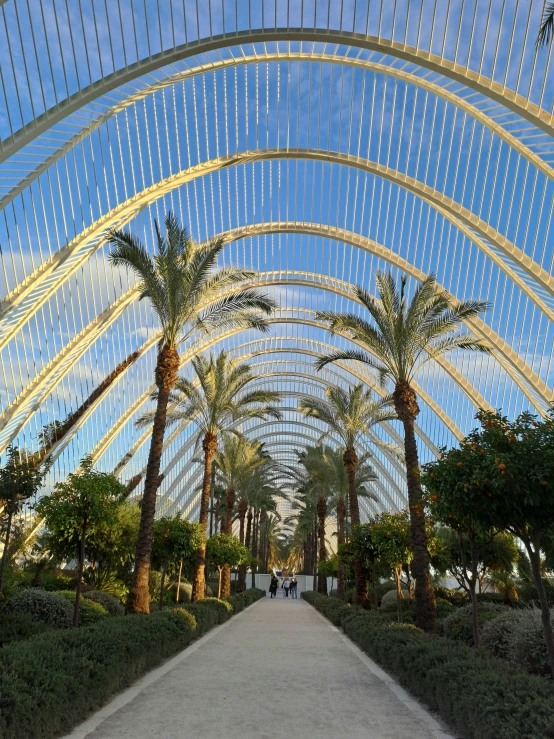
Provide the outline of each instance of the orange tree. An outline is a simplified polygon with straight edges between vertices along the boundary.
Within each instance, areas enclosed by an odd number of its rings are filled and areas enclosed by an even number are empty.
[[[378,595],[376,585],[376,574],[377,562],[379,554],[373,534],[373,528],[375,524],[375,519],[371,519],[370,521],[353,527],[350,540],[342,555],[347,559],[350,551],[353,557],[357,556],[364,564],[367,571],[371,573],[371,578],[373,602],[373,607],[378,610]]]
[[[410,535],[410,519],[407,510],[396,512],[384,512],[375,517],[372,527],[372,540],[379,559],[392,570],[397,592],[398,619],[400,620],[403,597],[402,590],[402,574],[404,570],[409,577],[410,567],[413,560],[413,552]],[[409,588],[412,583],[408,582]]]
[[[36,506],[37,515],[43,519],[49,535],[49,547],[56,555],[64,557],[77,557],[79,563],[74,612],[73,626],[78,627],[79,606],[87,540],[97,526],[109,526],[116,523],[118,509],[126,493],[126,489],[113,475],[93,470],[91,458],[85,458],[77,471],[69,475],[64,482],[57,483],[52,494],[42,497]]]
[[[200,523],[194,523],[176,516],[161,518],[155,521],[153,529],[152,560],[153,565],[161,570],[162,577],[160,586],[159,607],[163,608],[166,575],[177,571],[181,572],[183,564],[193,567],[197,549],[205,545],[205,539],[203,528]]]
[[[554,644],[549,607],[541,574],[541,549],[547,536],[552,532],[554,517],[554,411],[542,420],[526,411],[513,422],[498,413],[481,411],[476,415],[482,427],[473,431],[462,442],[459,449],[454,449],[426,468],[424,481],[430,496],[430,503],[450,521],[472,521],[483,530],[494,528],[510,532],[520,539],[528,553],[541,606],[542,620],[551,668],[554,676]],[[440,505],[444,496],[444,511]]]
[[[226,565],[232,569],[248,561],[250,555],[248,550],[240,541],[237,537],[224,533],[218,533],[211,537],[207,540],[206,549],[207,558],[210,565],[218,570],[219,576],[218,598],[220,598],[221,592],[221,581],[223,569]]]

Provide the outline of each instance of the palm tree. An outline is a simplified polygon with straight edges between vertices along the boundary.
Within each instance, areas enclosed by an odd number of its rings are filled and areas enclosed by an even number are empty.
[[[223,484],[226,490],[226,511],[224,532],[232,535],[233,515],[237,490],[241,491],[255,471],[269,462],[269,455],[264,451],[263,446],[260,442],[250,441],[242,435],[234,435],[226,433],[223,438],[223,446],[221,450],[216,452],[215,461],[217,468],[216,479]],[[221,580],[221,592],[223,597],[228,597],[230,593],[230,567],[226,564],[223,569]]]
[[[351,522],[353,526],[360,524],[358,497],[356,491],[356,469],[359,461],[357,451],[361,438],[368,435],[373,426],[396,418],[396,414],[391,410],[392,398],[388,397],[378,400],[373,398],[370,390],[365,390],[363,384],[358,384],[350,387],[347,391],[334,385],[326,389],[327,400],[311,397],[302,397],[298,406],[301,412],[318,419],[328,426],[329,432],[334,431],[341,439],[344,446],[343,461],[348,477],[348,492]],[[362,604],[367,603],[367,580],[362,559],[356,557],[354,564],[354,573],[356,588],[356,600]],[[334,359],[329,358],[320,359],[320,366]]]
[[[377,372],[382,386],[389,381],[394,385],[393,400],[397,416],[403,425],[408,495],[410,509],[411,537],[414,557],[412,568],[416,583],[415,598],[417,626],[425,630],[433,630],[435,621],[435,603],[429,571],[429,561],[417,448],[414,427],[419,408],[412,382],[419,369],[428,362],[454,350],[489,352],[490,348],[466,333],[459,331],[460,324],[465,320],[474,318],[487,309],[488,304],[480,301],[454,302],[451,297],[437,288],[435,277],[431,275],[420,284],[409,303],[406,293],[406,277],[402,276],[399,291],[392,274],[376,272],[376,280],[380,301],[376,300],[362,288],[356,288],[355,293],[358,300],[368,311],[373,323],[357,315],[322,312],[317,316],[328,323],[331,334],[341,332],[368,350],[337,351],[317,361],[318,370],[330,362],[352,360],[364,363]]]
[[[554,27],[554,2],[547,2],[544,7],[538,34],[536,41],[536,47],[537,49],[544,45],[548,45],[553,37]]]
[[[252,373],[250,365],[230,358],[224,350],[216,356],[210,354],[206,357],[198,354],[192,361],[198,386],[193,381],[183,378],[177,379],[171,398],[176,404],[166,416],[169,423],[185,420],[194,422],[199,432],[198,440],[202,443],[204,469],[203,474],[199,521],[205,534],[207,530],[212,474],[212,466],[218,443],[218,438],[229,425],[250,418],[266,419],[270,417],[280,419],[281,413],[269,404],[280,400],[280,393],[263,389],[247,391],[247,386],[258,377]],[[205,574],[205,546],[201,546],[197,553],[191,600],[198,600],[204,598]],[[143,425],[149,417],[145,416],[138,422]]]
[[[337,525],[337,543],[339,547],[346,541],[346,528],[348,489],[348,478],[343,461],[344,449],[326,447],[323,461],[325,466],[324,473],[332,491],[331,508],[336,509]],[[355,475],[356,489],[356,497],[370,498],[376,500],[375,494],[367,487],[368,483],[375,481],[377,477],[369,462],[370,454],[366,453],[359,457]],[[346,593],[345,572],[343,563],[339,557],[337,584],[338,597],[342,599]]]
[[[155,508],[169,396],[175,385],[180,364],[178,345],[196,332],[210,333],[225,327],[267,329],[267,323],[262,314],[269,315],[275,306],[274,301],[258,291],[241,287],[246,280],[251,280],[255,273],[238,268],[215,269],[224,245],[223,239],[217,239],[203,246],[196,245],[170,212],[165,218],[165,235],[155,222],[156,252],[152,257],[138,238],[128,231],[114,229],[107,231],[106,238],[111,247],[110,260],[113,265],[127,267],[139,280],[140,299],[148,299],[161,325],[161,339],[159,344],[155,370],[155,381],[158,391],[141,508],[141,520],[137,541],[134,577],[130,595],[130,611],[137,613],[149,613],[148,583]],[[223,289],[229,290],[229,294],[221,295]]]

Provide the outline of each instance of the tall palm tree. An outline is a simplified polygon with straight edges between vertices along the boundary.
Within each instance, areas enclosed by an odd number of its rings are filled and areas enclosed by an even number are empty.
[[[197,355],[192,362],[198,384],[185,378],[177,378],[171,400],[176,403],[167,416],[167,422],[172,423],[182,420],[193,421],[199,432],[198,441],[202,443],[204,469],[203,474],[199,521],[205,534],[207,530],[213,460],[217,449],[218,438],[229,425],[250,418],[266,419],[270,417],[279,419],[282,414],[270,404],[280,400],[280,393],[263,389],[248,390],[248,385],[258,377],[252,372],[249,364],[231,358],[223,351],[216,355]],[[191,600],[198,600],[204,598],[205,574],[205,545],[197,553]],[[139,422],[144,424],[146,416]]]
[[[237,491],[241,491],[255,471],[269,463],[269,455],[264,451],[262,442],[251,441],[242,435],[230,434],[226,433],[223,438],[223,447],[215,454],[215,460],[217,467],[216,480],[223,484],[226,490],[226,511],[224,532],[232,535],[233,516]],[[223,569],[221,580],[221,588],[222,598],[230,595],[230,567],[226,564]]]
[[[327,447],[323,458],[324,468],[324,474],[332,491],[331,508],[336,510],[337,524],[337,543],[339,547],[346,541],[346,520],[348,493],[348,478],[343,461],[344,449]],[[368,483],[375,481],[377,477],[369,462],[370,454],[365,453],[359,457],[355,475],[356,493],[357,500],[362,497],[377,500],[376,495],[368,488]],[[343,598],[346,593],[346,589],[344,565],[339,559],[337,585],[338,598]]]
[[[416,583],[415,598],[417,626],[426,630],[433,630],[435,621],[435,602],[429,572],[429,561],[417,448],[414,427],[419,408],[412,382],[417,373],[424,364],[454,350],[489,352],[490,348],[459,329],[462,322],[475,317],[487,309],[488,303],[479,301],[454,302],[448,295],[438,289],[434,275],[427,277],[417,288],[410,302],[406,293],[406,277],[402,276],[399,290],[392,274],[377,272],[376,281],[380,300],[375,300],[365,289],[357,288],[355,292],[360,303],[366,308],[373,323],[357,315],[322,312],[317,315],[328,323],[331,334],[340,332],[368,349],[362,350],[337,351],[317,361],[318,370],[330,362],[352,360],[364,363],[376,371],[383,387],[390,381],[394,386],[393,401],[398,419],[403,423],[408,495],[410,509],[411,537],[414,557],[412,568]]]
[[[360,524],[358,497],[356,491],[356,470],[358,463],[357,448],[362,437],[368,435],[372,426],[395,419],[396,415],[392,409],[392,398],[388,397],[378,400],[373,398],[370,390],[364,388],[363,383],[349,387],[348,392],[337,386],[332,386],[326,389],[327,400],[311,397],[302,397],[299,403],[299,409],[307,415],[318,419],[328,426],[329,432],[334,431],[341,439],[344,446],[343,461],[348,477],[348,492],[351,522],[354,526]],[[354,564],[354,573],[356,588],[356,600],[365,606],[367,602],[367,579],[362,559],[356,557]],[[320,360],[320,366],[332,360],[331,357]],[[323,315],[328,319],[328,314]]]
[[[138,279],[140,298],[149,300],[161,326],[161,339],[159,344],[155,370],[155,381],[158,391],[141,508],[141,518],[136,550],[135,570],[130,595],[130,611],[137,613],[149,613],[148,585],[153,525],[167,411],[170,393],[175,385],[180,364],[178,345],[196,332],[210,333],[225,327],[267,329],[267,323],[263,316],[271,313],[276,303],[259,291],[242,287],[244,282],[253,278],[254,272],[232,267],[217,269],[217,261],[224,247],[224,240],[217,239],[203,246],[196,245],[171,213],[165,218],[165,234],[155,225],[156,242],[153,256],[132,232],[114,229],[107,231],[106,238],[111,247],[110,260],[114,266],[128,268]],[[222,296],[223,289],[230,292]]]

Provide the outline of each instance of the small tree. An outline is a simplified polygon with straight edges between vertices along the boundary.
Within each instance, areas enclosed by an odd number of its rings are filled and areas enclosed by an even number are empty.
[[[127,490],[113,475],[95,471],[90,458],[84,458],[77,472],[69,475],[66,481],[57,484],[51,495],[41,498],[36,507],[38,515],[43,518],[50,535],[51,548],[57,556],[70,557],[77,556],[79,562],[73,622],[74,627],[78,626],[79,605],[84,564],[86,556],[86,542],[97,526],[109,526],[116,522],[118,508]]]
[[[409,578],[409,568],[413,559],[410,535],[410,519],[407,511],[403,510],[396,513],[385,512],[375,517],[371,530],[371,541],[377,552],[380,559],[392,570],[397,590],[397,598],[398,620],[401,621],[401,615],[403,598],[402,587],[402,575],[404,568],[408,576],[408,586],[411,590],[411,582]]]
[[[219,575],[218,600],[221,595],[221,583],[223,568],[227,565],[232,569],[249,560],[249,552],[237,537],[223,533],[218,533],[207,540],[206,546],[206,550],[209,563],[218,570]]]
[[[553,528],[554,514],[554,412],[550,412],[546,419],[541,420],[529,413],[522,413],[513,423],[498,413],[481,411],[477,415],[482,427],[473,431],[465,438],[458,449],[453,449],[426,471],[426,485],[440,499],[441,492],[450,487],[454,488],[458,499],[465,499],[464,505],[483,526],[509,531],[520,539],[528,553],[541,606],[542,620],[551,669],[554,677],[554,645],[549,606],[541,573],[541,547]]]
[[[179,571],[184,563],[192,567],[198,547],[204,546],[204,533],[201,525],[176,516],[172,518],[165,517],[155,521],[153,531],[152,561],[155,567],[161,570],[162,574],[160,588],[159,607],[163,608],[166,575]]]
[[[338,578],[339,561],[337,555],[333,554],[332,556],[324,560],[320,561],[318,568],[318,573],[326,578],[331,578],[331,586],[330,590],[333,591],[333,580]]]
[[[377,561],[379,557],[379,552],[373,532],[373,528],[376,522],[374,519],[366,523],[353,527],[350,543],[351,549],[364,561],[366,570],[371,573],[371,578],[373,601],[373,606],[376,611],[378,608],[378,596],[376,584],[376,575]]]
[[[0,505],[4,507],[4,513],[6,517],[6,531],[4,539],[4,545],[0,567],[0,600],[3,596],[5,569],[8,561],[10,540],[13,518],[30,499],[35,495],[42,485],[44,473],[44,469],[40,469],[33,457],[15,447],[10,446],[7,451],[7,462],[0,470]]]

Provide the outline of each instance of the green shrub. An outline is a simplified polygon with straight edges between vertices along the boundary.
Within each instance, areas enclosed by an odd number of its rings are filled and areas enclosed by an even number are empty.
[[[192,589],[192,584],[184,582],[181,582],[179,590],[179,603],[188,603],[191,601]],[[177,585],[176,583],[171,587],[172,601],[175,602],[175,598],[177,589]]]
[[[510,660],[523,668],[532,674],[550,676],[550,670],[546,644],[541,618],[541,612],[537,609],[510,609],[484,625],[482,632],[482,647],[495,656]]]
[[[247,604],[245,598],[243,594],[231,594],[226,600],[232,607],[234,614],[237,614],[243,610],[244,610]]]
[[[443,598],[437,597],[436,600],[436,615],[438,619],[443,619],[450,615],[456,608],[451,602]]]
[[[456,607],[460,607],[469,604],[469,599],[465,591],[461,590],[450,589],[441,586],[437,586],[433,588],[436,599],[439,598],[446,600]]]
[[[73,617],[73,608],[71,603],[63,597],[37,588],[20,590],[6,603],[5,608],[6,612],[28,614],[34,619],[55,628],[71,628]]]
[[[11,642],[20,641],[42,633],[49,628],[47,624],[34,619],[31,614],[19,612],[10,612],[3,610],[0,613],[0,647]]]
[[[156,614],[156,617],[166,618],[174,622],[177,626],[181,626],[183,624],[189,628],[193,636],[197,636],[197,621],[193,614],[186,609],[182,608],[175,608],[171,609],[167,609]]]
[[[381,600],[381,610],[388,612],[396,612],[398,608],[397,601],[397,594],[396,590],[388,590],[383,596]],[[404,589],[402,591],[403,599],[401,603],[401,610],[405,610],[410,607],[409,592]]]
[[[75,630],[50,631],[22,642],[7,645],[0,650],[0,735],[16,739],[27,739],[34,737],[49,739],[67,732],[115,693],[127,687],[140,676],[189,644],[192,638],[192,631],[185,619],[163,614],[148,616],[137,615],[111,618],[94,625]]]
[[[108,612],[100,603],[81,597],[79,604],[79,616],[78,618],[79,626],[89,626],[111,616]],[[75,601],[75,594],[70,591],[58,591],[52,594],[56,595],[71,603],[72,609]]]
[[[233,612],[231,604],[223,600],[219,600],[216,598],[206,598],[196,602],[204,607],[214,609],[217,615],[217,623],[221,624],[228,620],[232,616]]]
[[[356,613],[342,620],[345,633],[384,668],[394,674],[409,691],[424,701],[455,729],[458,735],[464,739],[538,739],[554,736],[554,697],[551,682],[531,675],[508,663],[490,657],[485,653],[435,635],[425,633],[412,626],[384,622],[373,614],[357,609]],[[305,598],[319,608],[324,595]]]
[[[197,637],[201,636],[217,625],[218,621],[217,619],[218,615],[215,609],[207,608],[201,605],[201,600],[200,602],[190,603],[179,605],[176,609],[185,611],[192,615],[195,619],[197,624],[195,636]],[[166,613],[163,610],[161,614]]]
[[[474,645],[472,610],[471,604],[460,608],[456,609],[443,620],[442,627],[443,634],[449,639],[462,642],[470,646]],[[485,622],[495,618],[506,610],[506,607],[490,603],[482,603],[478,605],[478,619],[480,630]]]
[[[125,609],[124,607],[118,598],[110,594],[100,590],[90,590],[82,594],[84,598],[99,604],[112,616],[120,616],[125,614]]]

